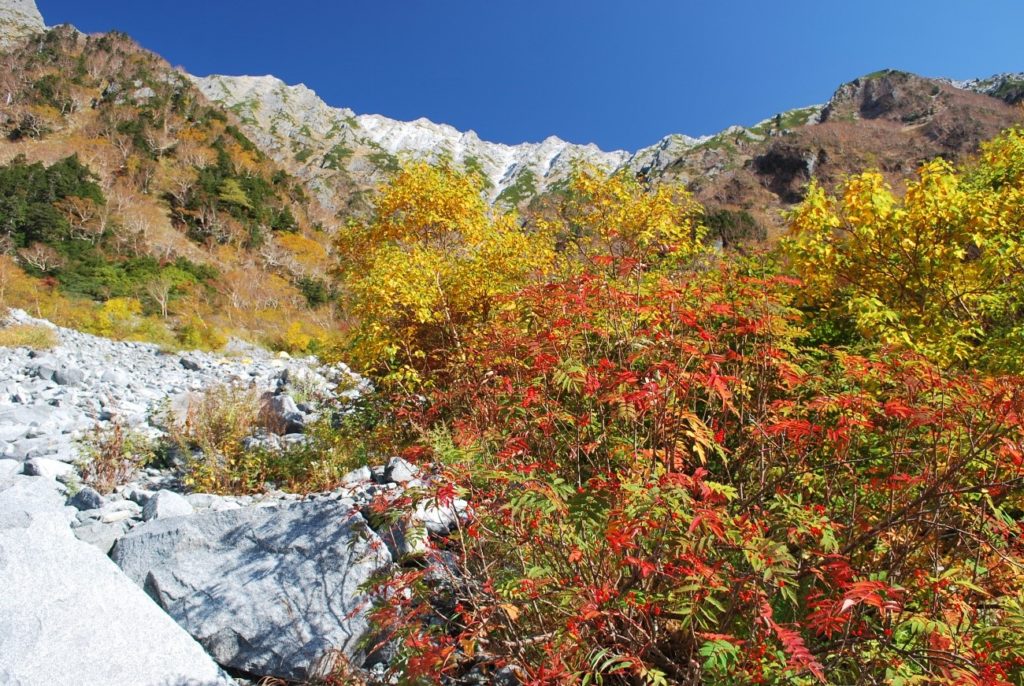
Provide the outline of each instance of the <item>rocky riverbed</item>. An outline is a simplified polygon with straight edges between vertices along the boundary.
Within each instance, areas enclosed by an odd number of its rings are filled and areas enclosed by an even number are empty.
[[[342,656],[353,665],[382,673],[388,653],[375,642],[366,613],[375,601],[366,582],[410,557],[425,554],[434,538],[446,535],[463,518],[467,505],[459,500],[446,507],[424,500],[395,522],[372,526],[368,508],[373,499],[394,500],[409,489],[429,486],[430,477],[398,457],[376,468],[364,467],[349,474],[335,491],[302,496],[279,491],[235,497],[186,492],[174,471],[150,468],[136,473],[105,495],[81,483],[81,439],[89,432],[115,423],[154,437],[162,433],[165,413],[187,402],[188,395],[218,384],[243,384],[257,389],[280,415],[283,436],[253,437],[255,443],[303,441],[302,428],[319,410],[291,397],[297,388],[358,394],[365,384],[342,365],[325,367],[312,358],[290,359],[237,343],[229,354],[168,354],[151,345],[112,341],[57,327],[14,311],[6,322],[51,327],[60,343],[48,351],[0,347],[0,588],[0,684],[95,684],[210,685],[269,676],[301,682],[328,673]]]

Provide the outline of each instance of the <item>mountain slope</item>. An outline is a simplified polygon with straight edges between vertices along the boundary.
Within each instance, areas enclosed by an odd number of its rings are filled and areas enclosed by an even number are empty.
[[[102,334],[158,340],[169,345],[217,345],[229,333],[304,351],[315,337],[339,330],[331,294],[335,291],[328,275],[334,216],[309,197],[303,183],[279,167],[242,133],[235,116],[203,97],[185,76],[120,33],[88,37],[64,25],[39,34],[38,40],[24,41],[24,31],[6,52],[0,51],[0,259],[0,299],[69,325]]]
[[[479,169],[490,182],[489,199],[506,205],[544,207],[544,193],[554,188],[580,160],[608,170],[626,169],[653,182],[671,181],[685,183],[709,208],[748,212],[769,231],[782,226],[781,211],[801,199],[801,188],[813,174],[828,184],[865,167],[880,167],[895,182],[910,173],[922,161],[939,156],[955,159],[974,151],[979,142],[1020,120],[1020,112],[1011,106],[1024,92],[1024,77],[1011,74],[967,82],[930,79],[888,69],[842,85],[827,103],[788,111],[749,127],[733,126],[716,135],[697,139],[676,133],[634,153],[604,152],[593,146],[575,146],[556,138],[514,146],[485,142],[476,135],[423,119],[403,123],[377,115],[359,115],[348,109],[330,107],[306,86],[289,86],[272,77],[192,77],[205,96],[219,102],[240,116],[246,131],[274,159],[307,181],[319,199],[333,209],[365,208],[366,193],[380,183],[402,158],[437,159],[444,156],[470,169]]]
[[[241,132],[277,165],[300,179],[325,211],[323,224],[371,208],[371,194],[404,159],[447,160],[484,175],[489,201],[523,210],[545,211],[573,166],[581,161],[610,171],[625,169],[653,183],[671,181],[685,184],[710,211],[742,214],[759,227],[751,236],[777,231],[783,224],[782,211],[800,200],[803,186],[813,176],[830,185],[863,168],[878,167],[895,183],[909,175],[920,162],[939,156],[955,159],[971,154],[982,140],[1021,120],[1021,110],[1012,106],[1024,97],[1024,74],[1010,74],[959,82],[886,70],[859,78],[840,87],[827,103],[783,112],[749,127],[733,126],[716,135],[695,138],[675,133],[638,152],[603,151],[592,145],[575,145],[553,137],[542,142],[508,145],[483,141],[477,135],[423,119],[405,122],[330,106],[304,85],[289,86],[275,77],[186,76],[201,94],[237,116]],[[11,20],[0,26],[0,40],[21,40],[43,25],[31,0],[2,0],[0,12]],[[0,73],[0,92],[12,77]]]
[[[272,76],[250,77],[211,76],[191,79],[209,99],[220,102],[241,118],[249,133],[273,158],[307,180],[322,202],[338,210],[356,195],[379,184],[401,159],[416,158],[434,161],[446,156],[456,163],[482,172],[489,184],[489,199],[511,204],[566,177],[575,161],[583,161],[606,168],[617,168],[630,157],[625,151],[603,152],[593,145],[579,146],[552,136],[542,142],[513,146],[482,141],[475,132],[461,132],[452,127],[422,119],[405,123],[377,115],[359,115],[348,109],[330,107],[305,85],[290,86]]]
[[[955,161],[975,153],[980,142],[1021,121],[1022,110],[986,93],[993,84],[978,81],[960,88],[947,81],[926,78],[903,72],[887,70],[859,78],[840,87],[826,105],[783,113],[750,128],[735,127],[691,147],[652,170],[639,170],[654,182],[675,181],[687,184],[705,206],[751,213],[770,233],[783,225],[782,211],[802,199],[802,187],[813,177],[831,187],[847,175],[869,168],[879,168],[893,184],[907,178],[921,162],[940,156]]]

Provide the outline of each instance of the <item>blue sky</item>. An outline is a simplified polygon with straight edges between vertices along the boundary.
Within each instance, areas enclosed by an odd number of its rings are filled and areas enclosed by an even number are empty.
[[[888,66],[927,75],[966,78],[1024,69],[1024,3],[1019,0],[793,0],[730,1],[638,0],[228,0],[36,0],[48,24],[71,23],[90,33],[117,28],[191,73],[273,74],[290,83],[304,82],[331,104],[406,120],[423,116],[479,133],[485,139],[511,143],[540,140],[553,134],[578,143],[594,142],[606,149],[637,149],[671,133],[708,134],[732,124],[751,124],[786,109],[825,101],[840,83]]]

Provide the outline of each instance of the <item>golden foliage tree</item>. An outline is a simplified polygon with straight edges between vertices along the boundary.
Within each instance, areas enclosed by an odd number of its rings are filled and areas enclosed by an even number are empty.
[[[555,226],[563,241],[576,248],[580,257],[608,256],[635,260],[644,265],[666,260],[677,262],[692,257],[701,250],[706,230],[699,221],[701,207],[682,186],[665,183],[649,189],[628,172],[608,175],[593,167],[582,167],[575,172],[568,185],[568,199]]]
[[[850,317],[864,336],[886,343],[907,346],[945,364],[984,360],[989,367],[1020,367],[1024,359],[1024,151],[1024,132],[1015,128],[984,146],[978,163],[958,170],[941,159],[923,165],[900,199],[877,172],[867,172],[848,179],[837,197],[812,184],[802,205],[794,212],[785,249],[794,270],[803,281],[803,296],[807,304],[838,311]]]
[[[445,351],[459,352],[464,331],[486,318],[497,297],[512,291],[532,276],[552,268],[555,258],[553,238],[545,231],[522,229],[515,214],[492,210],[483,199],[480,177],[460,173],[447,163],[435,166],[420,162],[404,166],[380,192],[373,221],[353,225],[339,237],[340,269],[348,287],[353,314],[359,322],[353,335],[354,353],[363,367],[391,381],[416,386],[423,382],[422,372],[440,365]]]

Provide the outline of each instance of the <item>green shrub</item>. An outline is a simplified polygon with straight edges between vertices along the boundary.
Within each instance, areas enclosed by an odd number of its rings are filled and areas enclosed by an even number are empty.
[[[759,224],[750,213],[745,210],[736,211],[725,209],[720,209],[706,214],[703,220],[709,231],[709,236],[720,240],[723,247],[730,247],[740,244],[764,241],[767,237],[767,233],[764,227]]]
[[[83,482],[104,494],[112,492],[114,488],[131,480],[137,470],[145,466],[154,459],[154,445],[147,437],[116,422],[112,427],[105,429],[98,426],[79,443],[83,457],[78,464]]]
[[[9,235],[18,249],[36,242],[57,246],[70,238],[68,221],[54,204],[60,201],[72,197],[90,200],[98,205],[105,205],[105,199],[91,171],[79,161],[77,155],[70,156],[48,167],[40,163],[29,164],[22,154],[10,163],[0,167],[0,233]]]

